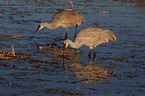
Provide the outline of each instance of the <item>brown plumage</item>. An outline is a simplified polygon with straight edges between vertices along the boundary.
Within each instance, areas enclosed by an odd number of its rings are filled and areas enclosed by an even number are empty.
[[[34,34],[39,30],[43,28],[43,27],[47,27],[45,28],[52,30],[57,28],[60,27],[66,28],[66,34],[65,38],[67,38],[67,30],[69,27],[76,26],[75,31],[76,34],[77,26],[83,24],[81,23],[85,23],[84,17],[83,17],[82,13],[78,12],[77,13],[74,9],[74,11],[61,11],[56,13],[53,17],[50,24],[49,24],[45,22],[40,23],[37,30],[34,32]]]
[[[84,28],[82,29],[78,32],[74,42],[73,43],[70,39],[66,39],[64,42],[65,49],[68,45],[69,43],[71,47],[74,48],[79,48],[83,45],[88,46],[90,48],[89,55],[90,57],[91,53],[91,49],[93,49],[94,55],[95,57],[95,52],[93,48],[101,44],[102,43],[108,43],[109,40],[110,42],[110,40],[114,42],[116,41],[114,40],[118,41],[117,40],[113,32],[109,30],[105,29],[102,29],[94,27],[86,27],[88,28]]]

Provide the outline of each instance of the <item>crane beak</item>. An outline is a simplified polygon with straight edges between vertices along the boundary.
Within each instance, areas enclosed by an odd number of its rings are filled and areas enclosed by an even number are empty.
[[[35,35],[41,28],[42,30],[42,26],[40,24],[37,29],[34,33]]]

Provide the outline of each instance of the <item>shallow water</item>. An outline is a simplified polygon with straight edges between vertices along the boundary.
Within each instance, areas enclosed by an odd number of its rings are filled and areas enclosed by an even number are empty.
[[[37,32],[37,34],[33,35],[34,32],[37,28],[40,21],[50,22],[52,17],[57,11],[56,9],[59,8],[66,9],[71,7],[69,0],[24,0],[8,0],[7,9],[5,6],[7,0],[1,0],[0,3],[0,50],[1,52],[4,48],[9,49],[13,45],[16,53],[27,54],[36,59],[47,60],[52,61],[56,63],[36,62],[29,60],[12,59],[8,60],[0,60],[0,95],[38,95],[42,96],[47,95],[67,95],[71,95],[110,96],[121,96],[126,95],[133,96],[143,96],[145,92],[145,81],[144,83],[145,75],[145,45],[144,41],[145,35],[144,36],[145,28],[145,6],[144,8],[145,2],[144,1],[140,2],[136,0],[132,0],[132,3],[127,0],[123,2],[120,0],[81,0],[73,1],[76,10],[83,13],[86,23],[79,26],[77,30],[79,30],[85,27],[93,26],[98,27],[104,29],[108,29],[112,31],[116,36],[118,41],[114,45],[111,41],[108,43],[102,44],[95,48],[96,53],[96,57],[90,59],[88,58],[89,48],[85,46],[80,47],[82,48],[77,49],[67,48],[64,52],[63,45],[63,39],[65,35],[65,29],[60,27],[60,28],[53,30],[49,30],[44,28]],[[74,40],[74,33],[75,27],[68,28],[68,38]],[[43,49],[38,50],[37,45],[42,45]],[[13,37],[15,36],[23,36],[21,37]]]

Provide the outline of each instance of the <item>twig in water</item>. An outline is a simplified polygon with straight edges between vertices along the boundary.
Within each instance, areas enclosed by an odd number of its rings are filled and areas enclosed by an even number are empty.
[[[72,1],[70,0],[70,3],[73,8],[74,9],[59,9],[61,8],[55,10],[67,11],[75,11]]]
[[[70,1],[70,3],[74,10],[75,10],[75,9],[71,0]]]
[[[12,45],[12,49],[11,52],[12,50],[12,54],[15,58],[15,53],[14,48]]]
[[[55,10],[67,11],[74,11],[76,9],[57,9]]]
[[[7,1],[5,6],[6,6],[7,9],[8,0]]]
[[[7,1],[5,5],[6,6],[2,8],[6,8],[7,13],[8,11],[7,7],[8,1],[8,0]]]

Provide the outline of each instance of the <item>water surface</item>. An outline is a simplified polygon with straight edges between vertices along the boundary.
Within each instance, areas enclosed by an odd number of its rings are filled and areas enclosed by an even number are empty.
[[[144,40],[145,24],[145,10],[144,6],[145,2],[138,0],[133,0],[130,2],[127,0],[81,0],[73,1],[76,10],[83,13],[86,23],[79,26],[77,30],[79,30],[85,27],[93,26],[98,27],[104,29],[108,29],[112,31],[116,36],[118,41],[114,44],[110,41],[109,43],[102,44],[95,48],[96,53],[96,57],[90,59],[88,58],[89,48],[83,45],[80,49],[73,49],[69,47],[64,52],[63,45],[63,39],[65,35],[65,29],[60,27],[60,28],[53,30],[49,30],[44,28],[34,35],[33,34],[41,20],[50,23],[51,19],[56,12],[59,12],[55,9],[60,8],[64,9],[68,8],[72,8],[68,0],[23,0],[8,0],[7,8],[5,5],[7,0],[1,0],[0,3],[0,50],[1,52],[4,48],[8,49],[13,45],[16,53],[28,55],[33,58],[43,60],[48,60],[56,63],[36,62],[29,60],[12,59],[8,60],[0,60],[0,95],[25,95],[27,96],[38,95],[42,96],[47,95],[67,95],[71,95],[110,96],[121,96],[125,95],[134,96],[143,96],[145,92],[145,81],[144,83],[145,75],[145,46]],[[68,38],[74,41],[74,33],[75,27],[68,28]],[[38,51],[37,44],[42,45],[43,49]],[[20,37],[13,37],[15,36],[22,36]]]

